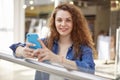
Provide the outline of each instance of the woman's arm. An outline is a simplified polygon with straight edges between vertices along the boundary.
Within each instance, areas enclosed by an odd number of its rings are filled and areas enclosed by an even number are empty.
[[[89,73],[92,73],[93,74],[95,70],[95,65],[92,53],[92,49],[86,46],[83,46],[81,47],[82,51],[82,56],[80,60],[80,58],[78,59],[70,60],[63,57],[59,58],[61,57],[58,57],[59,60],[53,60],[55,61],[59,61],[59,63],[60,63],[64,66],[69,69],[72,69],[82,71]]]
[[[79,70],[82,71],[92,73],[94,73],[95,69],[95,65],[93,57],[93,52],[91,48],[87,46],[83,46],[81,47],[82,51],[82,56],[80,61],[79,59],[75,60],[75,61],[77,65]]]
[[[78,58],[71,60],[65,58],[60,56],[61,55],[57,55],[47,48],[41,40],[39,40],[42,46],[42,48],[40,49],[35,50],[33,53],[37,55],[38,55],[38,61],[43,62],[41,61],[48,60],[52,62],[59,63],[61,64],[68,69],[72,69],[84,71],[85,70],[93,70],[94,72],[94,65],[95,67],[93,60],[92,53],[92,49],[86,46],[85,48],[85,46],[81,48],[82,52],[82,58],[80,58],[82,59]]]
[[[61,64],[65,67],[70,70],[78,70],[78,68],[75,62],[75,61],[70,60],[63,57],[61,57],[61,59],[60,64]]]

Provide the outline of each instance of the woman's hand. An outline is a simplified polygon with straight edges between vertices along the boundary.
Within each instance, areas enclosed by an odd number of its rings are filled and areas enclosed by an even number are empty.
[[[39,41],[42,47],[43,48],[37,49],[32,53],[34,54],[38,57],[38,61],[42,62],[43,61],[48,60],[52,62],[59,63],[61,64],[68,69],[73,69],[77,70],[77,67],[75,61],[72,61],[64,58],[64,57],[57,55],[47,48],[44,43],[40,40]]]
[[[35,56],[33,53],[34,49],[28,48],[31,46],[35,46],[31,43],[26,43],[26,46],[25,47],[19,46],[16,50],[16,56],[21,57],[30,58],[34,58]]]
[[[49,60],[53,62],[54,62],[58,61],[56,62],[60,61],[60,57],[52,52],[52,51],[47,48],[43,42],[39,39],[39,41],[42,46],[42,48],[36,50],[32,53],[38,56],[38,61],[42,61],[41,62],[45,60]]]

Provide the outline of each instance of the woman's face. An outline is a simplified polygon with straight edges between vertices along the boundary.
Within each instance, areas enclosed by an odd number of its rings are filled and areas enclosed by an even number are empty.
[[[73,23],[71,15],[68,11],[63,10],[59,10],[56,14],[55,19],[55,25],[57,30],[61,37],[62,36],[70,36],[73,26]]]

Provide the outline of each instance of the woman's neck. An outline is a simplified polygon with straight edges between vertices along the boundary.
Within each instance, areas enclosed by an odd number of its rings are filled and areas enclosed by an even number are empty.
[[[67,36],[61,36],[59,40],[59,43],[62,44],[72,44],[72,40],[71,40],[70,36],[65,37]]]
[[[64,36],[60,37],[60,39],[58,41],[59,46],[59,50],[58,54],[61,56],[66,57],[68,50],[68,48],[72,45],[72,41],[70,37],[69,36],[65,37],[66,36],[62,37]]]

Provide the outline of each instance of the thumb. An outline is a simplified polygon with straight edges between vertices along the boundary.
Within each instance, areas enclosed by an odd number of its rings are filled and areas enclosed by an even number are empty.
[[[48,48],[46,46],[41,39],[38,39],[38,40],[40,43],[43,49],[44,48]]]

